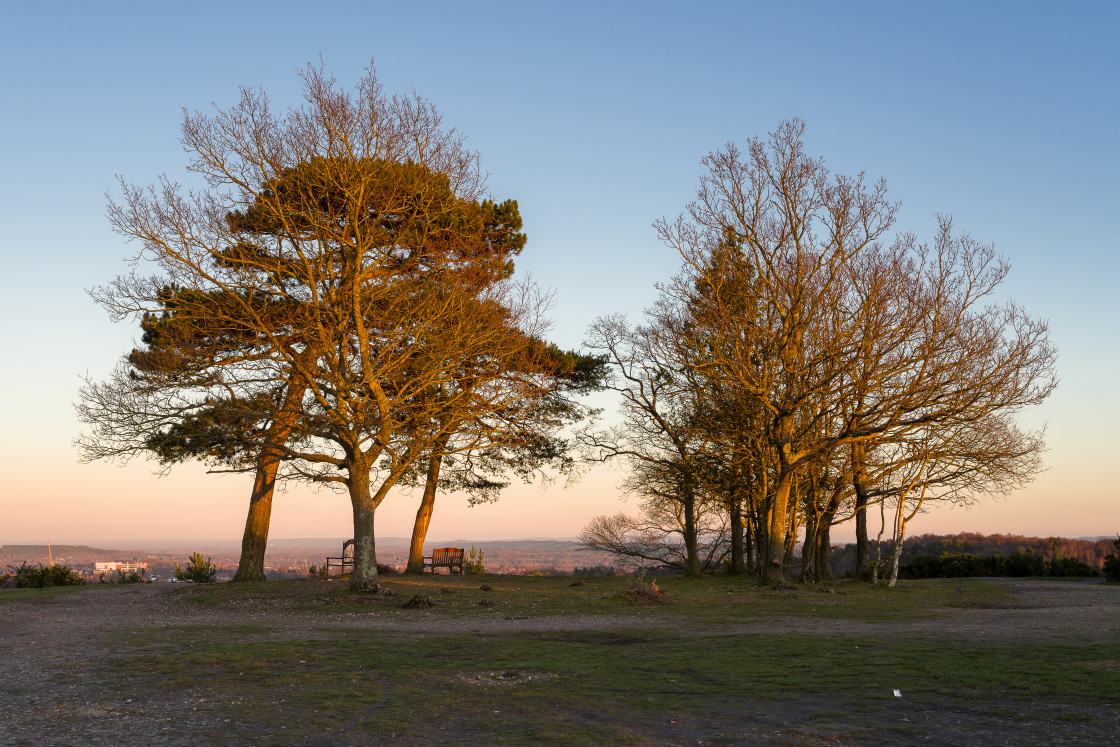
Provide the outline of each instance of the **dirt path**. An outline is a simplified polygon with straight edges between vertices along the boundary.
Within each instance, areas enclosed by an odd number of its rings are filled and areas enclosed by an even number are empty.
[[[196,590],[160,584],[124,586],[0,604],[0,745],[75,744],[193,744],[214,725],[191,707],[199,693],[178,691],[170,702],[136,704],[106,699],[97,680],[83,673],[96,671],[100,657],[120,655],[122,647],[102,645],[152,627],[256,625],[270,629],[261,636],[284,641],[322,637],[324,629],[372,629],[431,634],[609,630],[662,628],[689,635],[743,634],[779,631],[826,635],[896,636],[1032,643],[1088,643],[1120,641],[1120,587],[1083,583],[1032,581],[1003,581],[1012,592],[1001,606],[964,610],[913,622],[872,623],[801,617],[773,618],[708,628],[666,617],[610,615],[550,616],[510,619],[501,616],[393,622],[384,616],[359,613],[318,614],[282,609],[205,609],[185,601]],[[926,718],[945,722],[933,744],[1023,744],[1032,731],[1007,731],[1007,725],[979,711],[962,721],[959,707],[951,714],[926,713]],[[1098,723],[1115,723],[1115,733],[1099,726],[1079,739],[1076,728],[1057,736],[1062,743],[1098,743],[1102,733],[1120,734],[1120,711],[1105,711],[1094,716]],[[816,743],[816,737],[806,735],[786,743]],[[857,734],[848,743],[863,743]]]

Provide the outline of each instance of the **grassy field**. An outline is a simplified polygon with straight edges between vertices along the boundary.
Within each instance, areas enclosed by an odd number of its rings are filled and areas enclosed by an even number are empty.
[[[1035,737],[1108,729],[1120,696],[1120,643],[963,639],[952,634],[958,614],[997,608],[1007,600],[1007,586],[978,580],[913,581],[892,589],[848,582],[777,590],[729,577],[661,578],[662,603],[635,603],[623,595],[631,582],[618,578],[428,576],[389,579],[388,594],[352,594],[342,582],[294,581],[191,587],[177,597],[191,622],[137,630],[142,647],[121,641],[96,676],[122,697],[144,697],[155,707],[186,708],[210,727],[200,733],[210,743],[366,743],[370,742],[653,743],[895,743],[960,727],[961,713],[971,713],[970,737],[1021,727]],[[907,626],[943,619],[941,633],[914,635]],[[436,605],[422,610],[402,608],[413,595],[427,595]]]
[[[91,585],[76,585],[72,586],[59,586],[44,588],[28,588],[0,589],[0,604],[22,600],[47,599],[79,591],[92,591],[95,587]]]
[[[413,595],[429,595],[437,605],[440,615],[457,618],[493,615],[496,610],[511,616],[599,615],[608,614],[644,615],[660,619],[688,619],[714,623],[777,615],[886,620],[904,620],[938,614],[955,608],[985,606],[1007,596],[1005,587],[968,579],[934,580],[905,584],[895,588],[843,582],[819,586],[795,584],[780,590],[748,580],[724,576],[690,578],[675,576],[652,579],[664,593],[660,604],[635,604],[623,595],[632,582],[622,577],[447,576],[389,576],[384,587],[390,594],[366,594],[347,591],[344,581],[273,581],[254,584],[223,584],[193,589],[193,603],[211,607],[284,605],[308,612],[352,612],[378,610],[401,616],[400,606]]]

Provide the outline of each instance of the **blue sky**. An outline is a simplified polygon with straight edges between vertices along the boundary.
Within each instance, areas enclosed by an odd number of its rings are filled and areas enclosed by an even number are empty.
[[[1120,402],[1113,380],[1118,361],[1116,213],[1120,151],[1114,138],[1120,118],[1120,7],[1113,3],[696,3],[426,3],[421,13],[398,3],[200,3],[183,6],[58,4],[7,6],[0,36],[2,114],[0,127],[0,242],[7,281],[0,308],[7,323],[0,444],[1,542],[154,537],[237,537],[249,487],[243,478],[208,478],[189,466],[157,481],[146,466],[79,465],[70,443],[79,428],[71,413],[81,372],[104,375],[135,337],[135,324],[112,324],[84,292],[123,271],[129,250],[107,227],[104,201],[118,174],[143,184],[164,173],[187,182],[178,134],[182,110],[232,104],[239,85],[262,86],[277,106],[298,105],[298,69],[319,57],[343,83],[353,82],[372,57],[386,90],[424,94],[482,153],[495,197],[518,199],[530,241],[518,265],[556,291],[554,337],[577,347],[590,320],[606,312],[638,315],[676,268],[677,258],[657,242],[650,223],[679,212],[695,191],[702,156],[727,142],[764,134],[788,116],[807,121],[806,144],[835,170],[885,178],[903,206],[899,227],[930,237],[937,213],[951,213],[960,229],[995,245],[1014,265],[1005,292],[1051,323],[1063,385],[1029,423],[1049,422],[1049,471],[1024,492],[971,510],[942,510],[916,520],[913,531],[997,531],[1074,536],[1120,532],[1120,501],[1112,476]],[[601,472],[566,490],[514,489],[497,505],[469,509],[451,495],[436,508],[433,537],[572,536],[595,514],[621,510],[616,473]],[[347,499],[299,487],[277,500],[273,536],[342,536],[350,531]],[[407,534],[416,498],[399,495],[379,511],[379,535]]]

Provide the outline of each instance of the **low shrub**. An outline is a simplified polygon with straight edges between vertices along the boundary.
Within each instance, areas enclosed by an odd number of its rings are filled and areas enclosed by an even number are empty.
[[[464,569],[466,573],[473,575],[484,575],[486,571],[483,559],[483,552],[480,548],[477,552],[472,544],[471,550],[464,564]]]
[[[190,564],[182,569],[176,561],[175,566],[175,577],[180,580],[201,583],[214,583],[217,573],[217,568],[213,566],[209,558],[204,558],[200,552],[191,554]]]
[[[1120,535],[1114,543],[1115,551],[1106,555],[1103,570],[1105,576],[1108,581],[1116,582],[1120,582]]]
[[[99,575],[99,582],[105,584],[120,584],[149,583],[150,581],[146,578],[145,571],[138,572],[134,571],[126,573],[125,571],[118,569],[107,577],[104,573]]]
[[[43,588],[59,586],[83,585],[84,581],[77,572],[65,566],[54,564],[45,567],[41,564],[33,567],[24,562],[18,568],[14,566],[8,566],[10,570],[0,581],[5,585],[17,588]]]

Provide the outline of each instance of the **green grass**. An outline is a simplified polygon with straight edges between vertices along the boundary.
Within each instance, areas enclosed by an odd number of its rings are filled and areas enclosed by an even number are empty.
[[[978,698],[1030,699],[1038,696],[1104,705],[1120,697],[1120,675],[1092,664],[1120,659],[1120,644],[1079,646],[1053,645],[967,644],[955,641],[914,641],[804,635],[724,635],[684,637],[660,630],[438,636],[328,630],[317,641],[216,641],[213,629],[166,630],[178,639],[177,652],[128,657],[119,673],[151,680],[163,693],[203,692],[197,707],[232,722],[226,737],[241,739],[264,734],[299,741],[332,733],[383,741],[395,734],[438,740],[441,731],[515,741],[641,741],[651,724],[724,721],[750,704],[795,698],[806,693],[830,697],[830,706],[806,717],[822,726],[851,718],[851,706],[883,708],[893,703],[892,689],[899,688],[912,703],[931,697],[967,703]]]
[[[72,586],[59,586],[43,588],[0,589],[0,603],[31,599],[48,599],[69,593],[96,588],[100,585],[76,585]]]
[[[872,733],[878,741],[906,741],[928,732],[905,719],[908,707],[965,710],[983,702],[997,718],[1017,720],[1035,703],[1048,702],[1094,718],[1120,699],[1120,644],[1013,643],[910,638],[897,624],[892,635],[732,634],[728,625],[756,621],[780,631],[790,617],[836,620],[839,633],[845,621],[897,623],[1005,603],[1007,588],[978,579],[903,582],[895,589],[843,582],[830,584],[831,593],[809,586],[777,590],[729,577],[659,578],[666,602],[634,605],[622,596],[626,578],[589,578],[579,587],[571,577],[425,577],[389,578],[390,595],[349,592],[342,582],[295,581],[184,587],[178,599],[208,613],[225,609],[261,613],[260,623],[182,625],[139,631],[146,646],[133,651],[127,641],[110,642],[124,657],[108,659],[98,676],[108,690],[154,707],[185,707],[216,724],[206,736],[217,743],[252,741],[308,743],[342,741],[621,743],[693,741],[713,735],[734,743],[757,741],[782,729],[795,742],[844,735],[858,740]],[[505,619],[607,614],[639,617],[626,627],[612,630],[548,632],[499,632]],[[267,623],[269,613],[299,616],[315,624],[307,640],[286,640]],[[411,632],[408,625],[478,621],[481,634],[440,634],[438,625]],[[429,594],[438,606],[414,611],[400,606],[414,594]],[[1052,716],[1056,728],[1075,728],[1075,716]],[[366,624],[359,630],[339,626],[355,614]]]
[[[630,581],[617,577],[579,579],[586,585],[573,587],[573,577],[455,576],[391,576],[384,582],[391,595],[350,592],[343,581],[298,580],[200,586],[183,589],[194,603],[213,610],[228,605],[260,609],[283,608],[313,613],[372,612],[399,617],[437,614],[455,619],[483,616],[537,617],[542,616],[620,614],[671,619],[686,618],[712,624],[764,617],[785,616],[854,620],[905,621],[940,615],[955,608],[997,605],[1008,596],[1006,587],[969,578],[902,582],[895,589],[848,581],[774,589],[749,579],[722,576],[657,578],[657,583],[665,592],[663,604],[634,604],[621,594]],[[399,607],[413,595],[428,595],[438,604],[434,610],[406,611]],[[494,603],[490,608],[478,605],[483,600]],[[482,584],[492,587],[490,591],[480,591]]]

